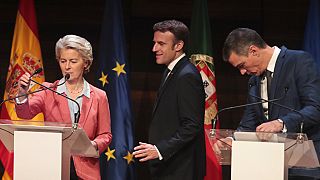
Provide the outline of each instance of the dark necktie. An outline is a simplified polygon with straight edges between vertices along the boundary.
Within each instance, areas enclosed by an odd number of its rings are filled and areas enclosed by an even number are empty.
[[[161,88],[164,84],[167,78],[169,73],[170,73],[170,69],[168,68],[166,68],[163,74],[163,76],[161,82],[161,86],[160,86]]]
[[[272,76],[272,72],[268,70],[266,70],[261,76],[261,80],[264,80],[265,77],[267,80],[267,91],[268,99],[270,99],[271,91],[271,86]],[[270,104],[268,104],[268,108],[264,109],[266,108],[263,109],[265,114],[268,120],[270,118],[268,118],[270,114],[269,108],[270,110]],[[268,111],[268,115],[267,113]]]
[[[271,86],[272,76],[272,72],[268,70],[265,71],[265,76],[267,80],[267,87],[268,99],[270,99],[271,91]]]

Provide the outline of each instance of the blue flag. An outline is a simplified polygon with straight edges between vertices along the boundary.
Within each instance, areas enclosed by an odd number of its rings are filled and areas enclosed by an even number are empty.
[[[98,87],[106,91],[108,97],[111,117],[111,121],[112,141],[106,152],[100,156],[101,174],[102,179],[115,180],[130,180],[135,178],[134,169],[134,160],[132,155],[134,142],[133,131],[133,119],[131,110],[130,89],[128,81],[129,70],[125,47],[124,29],[121,4],[121,0],[107,0],[106,3],[101,32],[98,62],[99,60],[99,66],[97,74],[97,87]]]
[[[308,18],[306,24],[305,32],[304,37],[304,42],[303,49],[308,52],[311,53],[317,64],[320,69],[320,1],[318,0],[310,0],[310,4]]]

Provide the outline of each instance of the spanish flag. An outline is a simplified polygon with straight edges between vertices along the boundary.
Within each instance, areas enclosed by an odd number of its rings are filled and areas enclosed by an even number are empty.
[[[18,86],[17,86],[19,78],[25,73],[27,72],[31,74],[38,68],[43,68],[42,58],[37,27],[37,24],[35,12],[34,1],[32,0],[20,0],[17,14],[13,40],[7,77],[6,80],[6,85],[3,99],[5,100],[1,110],[1,119],[6,119],[19,120],[16,114],[13,100],[6,100],[16,96],[18,91]],[[7,151],[1,141],[0,144],[1,161],[4,168],[4,171],[2,179],[5,180],[9,179],[13,179],[13,153]],[[44,75],[43,71],[33,77],[35,80],[41,83],[44,82]],[[33,120],[43,121],[43,114],[38,114]],[[40,88],[35,85],[31,83],[29,91],[32,91],[38,88]]]

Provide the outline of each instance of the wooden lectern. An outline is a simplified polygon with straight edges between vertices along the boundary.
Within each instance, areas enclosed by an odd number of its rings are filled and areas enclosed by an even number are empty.
[[[311,169],[316,170],[320,167],[318,159],[312,140],[308,140],[306,135],[301,133],[274,133],[252,132],[236,132],[232,130],[219,129],[213,129],[209,130],[206,130],[206,135],[209,137],[210,143],[221,165],[231,165],[231,180],[257,180],[255,179],[263,180],[279,180],[288,179],[288,169],[296,168],[301,169]],[[232,145],[225,142],[231,142],[232,139]]]
[[[80,128],[74,129],[71,124],[67,124],[48,122],[20,121],[4,120],[0,120],[0,139],[9,151],[14,152],[14,180],[35,180],[50,179],[55,180],[59,179],[68,180],[70,179],[70,155],[76,155],[88,157],[99,157],[99,153],[93,146],[83,129]]]

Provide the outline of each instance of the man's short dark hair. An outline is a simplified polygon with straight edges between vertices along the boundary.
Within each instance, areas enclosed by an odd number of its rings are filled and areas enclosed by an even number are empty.
[[[188,41],[189,31],[187,26],[183,23],[179,21],[175,20],[167,20],[160,22],[156,23],[153,27],[154,32],[159,31],[163,33],[168,31],[172,33],[173,34],[175,38],[174,40],[174,44],[175,44],[179,41],[183,41],[184,43],[183,50],[185,51],[187,47]]]
[[[223,59],[228,62],[231,54],[233,52],[238,55],[247,56],[248,56],[248,54],[249,46],[254,45],[258,47],[259,48],[266,48],[267,44],[265,42],[258,33],[254,30],[247,28],[238,28],[234,30],[233,30],[227,37],[224,43],[223,52]]]

